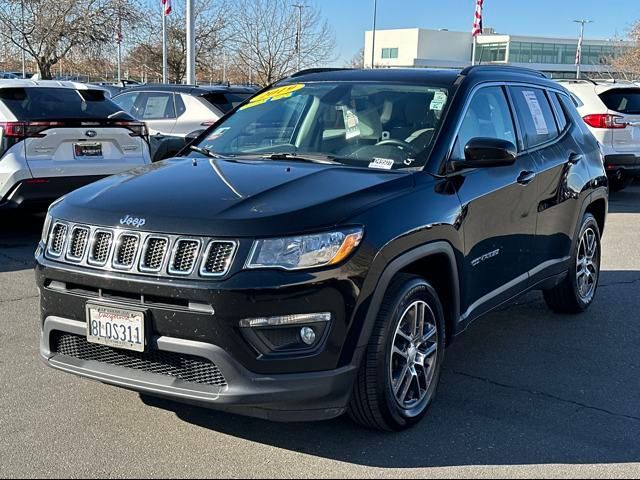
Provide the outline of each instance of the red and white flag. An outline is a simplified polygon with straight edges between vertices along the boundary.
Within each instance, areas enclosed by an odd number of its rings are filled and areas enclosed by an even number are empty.
[[[482,34],[483,30],[483,6],[484,0],[477,0],[473,26],[472,31],[472,37],[476,37]]]
[[[167,16],[171,14],[172,12],[172,0],[160,0],[162,1],[164,16]]]

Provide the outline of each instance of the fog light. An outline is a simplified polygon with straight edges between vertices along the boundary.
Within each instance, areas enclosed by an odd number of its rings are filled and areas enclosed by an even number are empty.
[[[316,334],[314,330],[312,328],[308,327],[303,327],[300,332],[300,336],[303,342],[307,345],[312,345],[315,343],[316,339]]]

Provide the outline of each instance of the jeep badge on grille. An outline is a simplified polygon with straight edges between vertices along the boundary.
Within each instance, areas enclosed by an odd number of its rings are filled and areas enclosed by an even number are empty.
[[[139,228],[143,227],[146,223],[146,219],[142,218],[136,218],[132,217],[128,214],[127,216],[121,219],[120,220],[120,224],[123,225],[132,226],[138,228]]]

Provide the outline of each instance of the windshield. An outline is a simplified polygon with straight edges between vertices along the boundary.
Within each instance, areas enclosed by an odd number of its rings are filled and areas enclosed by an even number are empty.
[[[190,156],[202,156],[204,151],[226,156],[249,157],[253,156],[283,158],[277,154],[311,158],[323,157],[342,164],[388,170],[418,168],[424,165],[442,119],[442,114],[450,94],[446,88],[421,85],[339,82],[321,82],[323,83],[293,84],[271,89],[253,98],[197,143],[200,152],[192,152]]]

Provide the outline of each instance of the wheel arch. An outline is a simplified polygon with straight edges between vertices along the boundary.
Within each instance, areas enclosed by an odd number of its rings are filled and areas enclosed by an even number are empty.
[[[448,242],[438,241],[414,248],[391,261],[380,276],[366,315],[366,321],[360,335],[358,347],[365,347],[368,343],[385,294],[394,278],[398,273],[408,273],[417,275],[425,279],[437,292],[444,310],[447,330],[447,342],[448,344],[457,332],[457,325],[460,318],[460,288],[458,266],[453,247]]]

